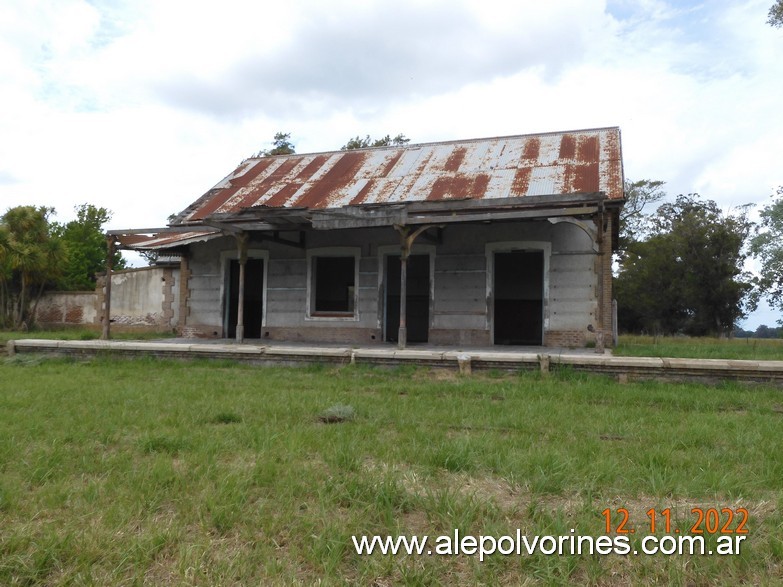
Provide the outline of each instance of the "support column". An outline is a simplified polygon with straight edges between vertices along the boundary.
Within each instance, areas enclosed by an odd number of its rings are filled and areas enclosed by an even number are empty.
[[[180,257],[179,282],[179,297],[178,320],[177,330],[180,336],[185,336],[186,332],[189,295],[189,290],[188,281],[190,276],[188,255],[185,252]]]
[[[596,290],[598,301],[595,336],[596,340],[595,352],[602,355],[605,349],[607,337],[611,336],[612,329],[611,282],[611,236],[612,232],[611,219],[611,214],[605,212],[602,204],[600,212],[596,218],[597,231],[596,242],[598,246],[598,252],[596,266],[597,279]]]
[[[111,302],[112,271],[113,267],[113,259],[115,252],[115,240],[113,236],[107,235],[107,249],[106,266],[104,304],[102,331],[101,340],[109,340],[111,335],[110,330]]]
[[[427,225],[421,226],[411,233],[411,227],[395,225],[395,229],[399,232],[401,241],[401,263],[400,286],[400,318],[398,334],[398,348],[405,349],[407,345],[407,266],[412,246],[416,238],[430,227]]]
[[[236,329],[236,341],[242,344],[244,337],[244,308],[245,286],[245,273],[247,258],[247,233],[240,233],[236,235],[238,250],[239,275],[238,294],[237,322]]]
[[[410,252],[410,244],[401,231],[402,238],[401,251],[400,295],[400,314],[398,336],[398,347],[402,349],[406,348],[407,342],[407,271],[408,259]]]

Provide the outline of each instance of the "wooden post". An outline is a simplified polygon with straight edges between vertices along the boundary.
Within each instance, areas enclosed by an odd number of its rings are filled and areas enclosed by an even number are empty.
[[[398,336],[398,348],[405,349],[407,344],[407,319],[407,271],[408,259],[410,251],[410,244],[406,242],[407,240],[404,235],[402,239],[401,254],[400,293],[400,312]]]
[[[616,347],[618,343],[618,307],[617,300],[613,298],[612,303],[612,346]]]
[[[410,227],[398,225],[395,225],[395,229],[399,232],[401,241],[401,263],[400,286],[400,317],[398,335],[398,348],[405,349],[407,345],[407,271],[408,259],[414,242],[416,238],[430,227],[427,225],[421,226],[411,233]]]
[[[236,235],[238,247],[239,277],[238,292],[237,324],[236,327],[236,341],[241,344],[244,338],[244,308],[245,286],[245,273],[247,257],[247,233],[241,233]]]
[[[104,304],[102,331],[101,340],[109,340],[111,335],[110,331],[111,301],[112,270],[113,266],[113,258],[115,251],[115,240],[113,236],[107,235],[107,249],[106,266]]]
[[[605,295],[604,286],[604,216],[603,205],[601,205],[600,212],[594,219],[597,228],[596,237],[596,244],[598,248],[598,253],[595,264],[597,280],[596,287],[597,305],[595,335],[595,352],[599,354],[604,354],[604,334],[605,315],[604,297]]]
[[[189,271],[189,261],[186,253],[182,253],[180,257],[179,282],[178,284],[179,290],[178,324],[177,329],[180,336],[186,336],[188,305],[188,297],[189,291],[188,287]]]

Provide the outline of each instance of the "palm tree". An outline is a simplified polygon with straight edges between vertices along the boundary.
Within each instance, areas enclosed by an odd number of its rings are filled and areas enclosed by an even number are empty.
[[[8,210],[0,221],[0,294],[0,310],[2,310],[2,323],[17,328],[32,322],[35,308],[45,285],[57,276],[64,261],[65,252],[61,242],[52,236],[48,219],[53,209],[44,207],[20,206]],[[31,309],[31,301],[35,304]]]

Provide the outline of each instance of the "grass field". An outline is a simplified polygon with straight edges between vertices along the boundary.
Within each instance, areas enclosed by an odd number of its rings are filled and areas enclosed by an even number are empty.
[[[4,345],[9,340],[27,339],[68,340],[96,340],[100,338],[101,332],[95,329],[77,328],[62,328],[64,329],[42,330],[33,330],[28,332],[16,331],[8,331],[0,330],[0,344]],[[112,332],[112,339],[119,340],[153,340],[173,337],[174,334],[167,332],[153,332],[127,331],[125,332]]]
[[[98,359],[80,363],[19,355],[0,364],[0,585],[141,585],[356,584],[373,585],[501,584],[690,585],[777,584],[783,572],[783,397],[780,390],[732,385],[713,387],[651,383],[620,385],[604,378],[565,373],[556,376],[491,374],[471,377],[412,369],[385,370],[353,367],[261,368],[225,363]],[[628,536],[638,549],[650,508],[673,510],[673,526],[687,533],[694,521],[693,507],[748,509],[748,534],[739,556],[597,556],[493,555],[480,563],[477,556],[358,556],[353,549],[351,535],[438,535],[454,533],[500,536],[505,534],[604,535],[604,509],[626,508],[637,534]],[[351,416],[347,421],[331,423],[330,413]]]
[[[622,335],[619,339],[619,344],[612,352],[617,356],[681,357],[685,358],[783,360],[783,339],[732,339],[677,337],[659,337],[628,335]]]

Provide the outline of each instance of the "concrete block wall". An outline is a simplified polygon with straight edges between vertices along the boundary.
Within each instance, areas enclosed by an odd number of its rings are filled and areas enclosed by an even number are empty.
[[[449,225],[444,228],[442,242],[434,243],[423,237],[418,238],[413,253],[434,252],[432,299],[430,309],[429,339],[432,344],[491,345],[491,278],[488,274],[487,243],[551,242],[547,276],[548,293],[544,305],[544,345],[578,347],[594,341],[594,334],[607,320],[600,315],[599,298],[601,288],[611,287],[611,262],[603,271],[603,281],[599,287],[597,252],[591,238],[581,227],[566,223],[553,224],[546,221],[489,224]],[[400,236],[391,228],[312,231],[306,234],[306,249],[267,241],[249,242],[249,254],[264,255],[266,260],[265,320],[261,338],[276,340],[331,342],[366,344],[383,341],[383,251],[397,251]],[[227,260],[237,258],[236,240],[227,237],[193,245],[188,259],[190,278],[186,280],[187,312],[181,325],[183,333],[191,336],[224,337]],[[346,246],[355,249],[359,260],[357,310],[353,318],[325,319],[307,316],[307,250]]]

